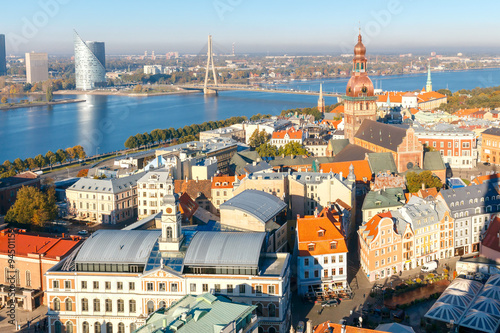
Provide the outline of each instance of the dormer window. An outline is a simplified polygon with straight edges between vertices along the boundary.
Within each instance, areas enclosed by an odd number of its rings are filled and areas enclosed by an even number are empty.
[[[337,249],[337,243],[336,241],[332,241],[331,243],[330,241],[330,249],[334,250]]]
[[[227,182],[223,182],[223,186],[227,186],[229,184]]]
[[[315,249],[315,245],[314,243],[310,243],[309,245],[308,243],[308,250],[310,251],[314,251]]]
[[[318,230],[318,235],[319,237],[323,237],[324,235],[324,231],[325,230],[322,229]]]
[[[220,186],[220,182],[216,182],[215,185],[216,186]]]

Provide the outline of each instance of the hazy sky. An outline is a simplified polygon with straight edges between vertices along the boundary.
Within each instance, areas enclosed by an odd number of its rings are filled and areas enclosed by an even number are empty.
[[[86,40],[105,41],[107,54],[142,54],[146,50],[162,54],[169,51],[200,53],[206,45],[207,34],[212,34],[217,52],[230,52],[233,41],[237,53],[265,52],[278,53],[326,53],[351,52],[356,40],[359,21],[369,53],[429,52],[452,52],[479,53],[500,51],[500,39],[497,35],[500,5],[498,1],[479,2],[463,1],[394,0],[384,1],[342,1],[334,0],[322,1],[266,0],[185,0],[181,1],[165,0],[150,1],[108,0],[24,0],[20,1],[2,1],[0,16],[0,33],[6,34],[7,54],[19,54],[30,51],[48,52],[54,54],[73,54],[73,28]]]

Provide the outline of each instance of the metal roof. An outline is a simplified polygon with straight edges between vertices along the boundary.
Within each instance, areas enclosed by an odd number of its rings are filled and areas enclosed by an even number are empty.
[[[81,178],[73,185],[66,190],[82,191],[94,193],[114,194],[129,190],[137,185],[137,180],[142,177],[146,173],[142,172],[130,176],[118,178],[102,179],[85,178]]]
[[[207,231],[205,232],[197,232],[193,238],[187,250],[184,262],[184,266],[235,266],[258,267],[259,259],[261,250],[266,233],[218,232],[213,232]]]
[[[240,210],[255,217],[263,223],[265,223],[270,220],[284,210],[287,206],[283,201],[276,197],[263,191],[253,190],[246,190],[220,205],[220,210],[228,209],[235,210]]]
[[[154,246],[162,232],[158,230],[151,231],[147,230],[98,230],[89,237],[84,243],[76,257],[75,263],[119,263],[142,264],[146,263]]]

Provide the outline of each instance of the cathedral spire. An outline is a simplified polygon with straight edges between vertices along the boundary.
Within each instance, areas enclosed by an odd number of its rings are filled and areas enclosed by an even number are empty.
[[[318,101],[318,111],[322,113],[326,112],[325,111],[325,102],[323,97],[322,84],[320,84],[320,91]]]
[[[425,87],[426,92],[431,92],[432,90],[432,84],[431,75],[430,60],[428,66],[427,80],[426,85],[426,89]]]

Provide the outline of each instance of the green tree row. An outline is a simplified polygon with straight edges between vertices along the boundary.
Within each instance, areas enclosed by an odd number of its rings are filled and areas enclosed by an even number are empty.
[[[323,118],[323,114],[319,111],[317,107],[313,107],[311,108],[299,108],[295,109],[283,110],[281,113],[282,116],[289,116],[296,113],[296,114],[301,115],[312,115],[316,121],[320,120]],[[325,108],[325,112],[330,112],[341,103],[335,103],[337,104],[330,105],[326,105]]]
[[[157,143],[166,142],[170,140],[178,139],[178,143],[182,143],[196,140],[200,132],[210,130],[221,128],[240,123],[247,120],[247,117],[243,116],[236,116],[224,120],[203,122],[202,124],[194,124],[176,129],[172,127],[168,129],[155,129],[149,133],[148,132],[142,133],[144,134],[139,133],[133,136],[131,136],[125,141],[124,146],[130,149]]]
[[[447,112],[452,113],[460,109],[481,108],[487,108],[494,109],[500,107],[500,85],[495,87],[479,88],[468,90],[463,89],[453,93],[447,89],[438,90],[438,92],[447,95],[447,103],[440,105],[439,109]]]
[[[3,178],[13,176],[18,173],[28,170],[32,170],[42,168],[47,166],[51,166],[57,163],[63,163],[67,161],[72,161],[76,159],[81,159],[87,157],[84,149],[80,144],[75,146],[64,149],[59,149],[55,152],[49,151],[44,155],[40,154],[33,158],[22,159],[18,158],[11,162],[7,159],[0,167],[0,178]]]
[[[5,219],[7,223],[16,223],[28,225],[34,225],[40,227],[44,226],[45,223],[54,219],[57,217],[57,209],[55,195],[55,190],[53,186],[49,186],[45,193],[35,187],[29,186],[23,186],[17,193],[16,200],[14,204],[7,212]]]
[[[310,155],[305,148],[303,148],[301,144],[297,142],[290,142],[283,146],[279,148],[269,143],[271,136],[264,130],[260,131],[260,132],[256,129],[252,134],[249,140],[249,144],[251,148],[255,149],[261,157],[268,157],[298,155]]]

